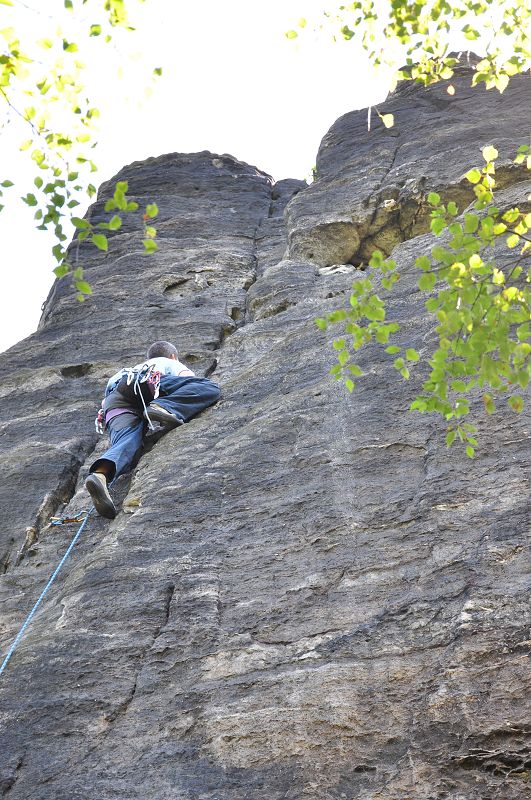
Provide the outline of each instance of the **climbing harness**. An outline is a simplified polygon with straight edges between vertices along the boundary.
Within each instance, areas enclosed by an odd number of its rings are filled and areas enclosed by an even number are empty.
[[[160,384],[162,373],[147,363],[138,368],[124,368],[121,372],[119,379],[111,386],[109,394],[114,391],[118,391],[123,398],[140,411],[141,409],[151,431],[156,430],[149,416],[148,409],[149,404],[159,396]],[[100,434],[105,434],[105,414],[102,406],[98,412],[95,422],[96,431]]]
[[[155,428],[149,416],[141,384],[145,380],[150,387],[148,397],[148,405],[151,399],[157,399],[159,393],[160,379],[161,373],[154,370],[150,367],[146,378],[142,377],[142,371],[138,372],[134,378],[133,389],[134,393],[140,397],[143,406],[144,416],[147,419],[149,428],[153,431]],[[131,369],[128,379],[128,385],[132,375],[133,371]]]
[[[105,435],[105,414],[102,406],[98,411],[97,415],[95,419],[95,427],[97,434],[101,435]]]
[[[52,516],[50,519],[50,524],[53,526],[58,526],[66,524],[78,523],[83,521],[87,515],[87,511],[83,510],[74,516],[67,516],[63,517],[57,516]]]

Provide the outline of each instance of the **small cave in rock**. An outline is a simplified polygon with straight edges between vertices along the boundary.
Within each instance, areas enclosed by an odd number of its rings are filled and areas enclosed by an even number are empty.
[[[187,364],[191,363],[195,363],[199,361],[200,360],[200,356],[194,353],[183,353],[182,356],[183,361]]]
[[[70,378],[75,378],[82,377],[90,372],[93,366],[92,363],[85,362],[80,364],[70,365],[65,366],[60,369],[60,373],[63,377]]]
[[[231,319],[236,322],[240,322],[244,317],[244,313],[243,309],[238,306],[228,307],[227,312]]]
[[[189,280],[185,277],[181,277],[176,279],[170,283],[163,289],[163,293],[164,297],[171,299],[179,299],[183,297],[179,290],[181,286]]]

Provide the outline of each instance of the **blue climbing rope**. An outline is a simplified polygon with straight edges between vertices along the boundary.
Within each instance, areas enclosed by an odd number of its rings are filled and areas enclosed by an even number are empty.
[[[0,667],[0,675],[2,674],[24,633],[58,574],[81,534],[94,507],[92,507],[87,513],[83,521],[54,572],[24,622],[3,661]]]

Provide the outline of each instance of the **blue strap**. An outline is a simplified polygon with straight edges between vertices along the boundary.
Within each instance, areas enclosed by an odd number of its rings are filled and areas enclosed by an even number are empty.
[[[28,615],[11,646],[0,667],[0,676],[6,667],[14,651],[21,639],[24,633],[58,574],[73,548],[84,528],[90,515],[94,509],[93,506],[88,512],[54,572]]]

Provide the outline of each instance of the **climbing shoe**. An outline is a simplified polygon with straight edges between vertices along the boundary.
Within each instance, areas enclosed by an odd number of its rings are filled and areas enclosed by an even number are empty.
[[[152,421],[157,422],[167,428],[173,428],[183,424],[184,421],[180,419],[173,414],[157,404],[151,402],[144,414],[144,416]]]
[[[106,476],[97,472],[89,474],[85,482],[85,486],[91,497],[96,511],[102,516],[109,519],[115,519],[117,512],[108,490]]]

